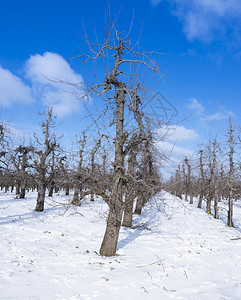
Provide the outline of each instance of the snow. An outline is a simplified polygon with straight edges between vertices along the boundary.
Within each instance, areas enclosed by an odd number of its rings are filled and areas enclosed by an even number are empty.
[[[101,257],[98,253],[105,229],[105,221],[107,213],[107,206],[101,199],[97,199],[93,202],[86,200],[81,207],[67,209],[66,205],[72,196],[55,195],[53,199],[47,198],[46,210],[42,213],[32,212],[35,206],[36,192],[28,193],[26,199],[15,199],[13,194],[0,192],[0,226],[1,230],[0,259],[0,299],[108,299],[112,300],[127,299],[189,299],[193,300],[204,299],[241,299],[241,238],[241,227],[233,228],[226,227],[226,220],[217,220],[200,209],[163,191],[160,195],[151,201],[145,208],[142,215],[134,217],[134,225],[132,229],[121,228],[117,256],[111,258]],[[235,224],[241,219],[241,204],[237,202],[234,210]]]

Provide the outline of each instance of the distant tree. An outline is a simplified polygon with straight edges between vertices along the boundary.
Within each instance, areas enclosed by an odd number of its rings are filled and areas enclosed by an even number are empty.
[[[229,137],[228,141],[229,145],[229,174],[228,178],[229,194],[228,201],[229,199],[228,210],[228,218],[227,225],[230,227],[234,227],[233,222],[233,201],[234,181],[234,157],[233,159],[234,153],[234,137],[233,132],[234,134],[234,130],[231,119],[230,117],[229,122],[229,132],[228,130]]]
[[[80,144],[80,148],[78,152],[78,164],[77,171],[73,172],[73,181],[74,193],[73,198],[71,204],[79,206],[81,205],[82,192],[83,186],[83,179],[84,181],[83,174],[84,176],[83,167],[83,159],[84,149],[86,142],[86,134],[84,131],[82,134],[82,139],[79,139],[78,142],[79,146]]]
[[[16,154],[18,154],[17,159],[18,159],[18,163],[17,168],[18,174],[16,174],[16,177],[18,182],[16,190],[16,194],[20,196],[18,197],[21,199],[25,198],[26,188],[28,176],[28,175],[25,169],[29,167],[29,163],[28,161],[30,157],[29,157],[32,151],[33,151],[33,147],[31,146],[26,146],[20,145],[15,151]]]
[[[191,182],[192,178],[191,180],[191,166],[187,157],[184,160],[185,163],[187,167],[187,174],[185,175],[186,177],[186,186],[187,194],[189,194],[190,200],[190,204],[193,204],[193,194]]]
[[[33,135],[36,141],[36,147],[34,150],[34,155],[33,159],[34,167],[36,173],[34,177],[36,181],[38,189],[38,194],[36,206],[34,211],[40,212],[44,211],[44,206],[46,189],[49,184],[52,180],[54,176],[53,170],[51,166],[52,153],[56,151],[60,151],[60,147],[57,142],[56,133],[51,132],[55,126],[53,111],[50,107],[46,112],[41,114],[47,118],[41,123],[42,136],[38,138],[36,134]]]
[[[204,169],[203,156],[203,152],[205,151],[201,150],[200,151],[199,161],[200,175],[200,191],[198,204],[198,208],[201,208],[202,206],[202,202],[204,197],[205,187],[205,180]]]

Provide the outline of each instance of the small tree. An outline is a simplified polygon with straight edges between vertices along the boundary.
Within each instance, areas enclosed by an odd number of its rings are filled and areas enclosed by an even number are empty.
[[[203,156],[203,150],[200,150],[199,162],[200,172],[200,191],[198,204],[198,208],[201,208],[202,206],[202,202],[204,197],[205,181],[204,171]]]
[[[234,151],[234,138],[233,133],[234,131],[231,119],[230,117],[229,122],[229,133],[228,131],[229,137],[229,141],[228,139],[229,145],[229,150],[230,148],[229,155],[229,176],[228,180],[229,190],[229,196],[228,198],[229,202],[228,207],[229,205],[228,212],[228,218],[227,225],[230,227],[234,227],[233,222],[233,198],[234,180],[234,163],[233,159]]]
[[[190,204],[193,204],[193,193],[191,183],[191,166],[187,157],[184,160],[185,163],[187,167],[186,182],[186,186],[187,194],[189,194],[190,200]]]
[[[16,150],[17,153],[19,153],[20,168],[19,171],[20,189],[19,198],[21,199],[25,198],[26,189],[27,181],[28,173],[27,175],[26,168],[30,167],[29,166],[29,162],[27,161],[31,158],[29,156],[31,152],[32,150],[33,152],[33,147],[31,146],[28,147],[20,145]]]
[[[34,168],[36,172],[35,177],[38,189],[38,194],[36,206],[34,211],[40,212],[44,211],[45,193],[47,187],[51,181],[54,175],[53,171],[51,168],[51,161],[52,157],[51,154],[55,151],[59,150],[60,148],[57,142],[55,134],[50,132],[55,126],[53,111],[50,107],[47,112],[41,114],[47,118],[41,123],[42,134],[42,138],[38,138],[35,133],[34,135],[37,145],[37,146],[34,150],[34,158],[33,160],[34,164]]]
[[[77,170],[78,171],[74,172],[73,179],[74,193],[73,198],[71,204],[79,206],[81,205],[81,201],[83,184],[83,159],[84,149],[86,141],[86,136],[85,132],[83,132],[82,137],[83,138],[78,140],[78,144],[80,144],[80,148],[78,152],[78,165]]]

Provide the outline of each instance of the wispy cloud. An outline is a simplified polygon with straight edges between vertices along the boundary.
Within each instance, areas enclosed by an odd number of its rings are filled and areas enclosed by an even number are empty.
[[[231,112],[224,109],[221,111],[219,111],[213,114],[209,115],[205,115],[199,119],[202,121],[213,121],[224,120],[229,118],[229,116],[233,116],[235,115]]]
[[[159,4],[162,0],[150,0],[153,6],[155,6]]]
[[[197,39],[205,42],[210,41],[213,39],[227,34],[233,26],[233,20],[240,24],[241,10],[240,0],[171,0],[164,0],[170,2],[173,8],[173,13],[179,18],[183,25],[183,30],[188,40],[193,40]],[[152,5],[156,5],[162,1],[156,0],[151,0]]]
[[[33,98],[31,94],[31,88],[26,85],[21,79],[12,73],[8,70],[5,69],[0,66],[0,106],[5,107],[9,107],[13,105],[14,104],[19,103],[28,104],[34,102]]]
[[[75,88],[70,85],[67,85],[59,83],[61,81],[71,82],[72,84],[77,83],[83,82],[82,76],[76,73],[72,70],[70,66],[64,58],[58,54],[54,53],[47,52],[42,55],[38,54],[31,56],[29,60],[26,63],[26,74],[27,78],[31,80],[32,85],[32,89],[36,98],[39,98],[43,103],[45,105],[53,107],[55,113],[60,117],[64,116],[69,115],[80,110],[80,103],[74,96]]]
[[[218,107],[218,111],[217,111],[212,114],[206,114],[204,108],[204,106],[195,98],[191,98],[188,103],[187,106],[188,109],[198,116],[200,121],[205,122],[212,121],[216,121],[228,119],[230,115],[232,116],[236,116],[235,115],[232,111],[229,111],[223,107],[222,106]]]
[[[189,101],[188,106],[187,104],[187,108],[193,112],[196,112],[198,114],[202,114],[204,113],[204,109],[203,105],[199,102],[198,101],[196,98],[191,98]]]

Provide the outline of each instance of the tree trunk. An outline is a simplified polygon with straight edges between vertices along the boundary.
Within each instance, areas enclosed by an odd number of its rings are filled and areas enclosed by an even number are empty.
[[[65,189],[65,195],[68,196],[70,192],[70,188],[68,184]]]
[[[74,188],[74,193],[73,198],[71,202],[72,205],[81,206],[80,198],[79,193],[79,188],[75,187]]]
[[[193,204],[193,195],[191,190],[190,193],[190,202],[188,203]]]
[[[198,204],[198,208],[202,208],[202,203],[204,196],[204,170],[203,165],[204,167],[203,162],[203,150],[200,150],[200,164],[201,180],[201,188],[199,198]]]
[[[54,181],[51,181],[51,183],[48,196],[51,197],[53,197],[53,194],[55,185]]]
[[[20,193],[20,184],[18,181],[16,184],[16,193],[14,194],[19,195]]]
[[[118,205],[119,206],[115,205],[114,207],[110,207],[107,223],[105,234],[102,243],[100,250],[100,255],[104,256],[108,256],[108,257],[117,255],[116,254],[117,244],[118,240],[119,232],[121,226],[121,222],[123,211],[123,207]]]
[[[26,184],[27,183],[23,182],[20,189],[20,197],[18,198],[23,199],[25,198],[26,188]]]
[[[207,199],[206,208],[206,212],[207,214],[211,214],[211,198],[208,197]]]
[[[145,201],[144,196],[142,193],[141,195],[139,195],[136,202],[136,206],[135,209],[134,214],[141,215],[142,209],[144,205]]]
[[[45,195],[46,187],[45,187],[41,184],[40,186],[39,184],[38,191],[38,195],[37,202],[36,206],[35,211],[39,212],[43,212],[44,211],[44,207]]]
[[[133,212],[134,200],[135,199],[128,199],[124,209],[124,215],[123,219],[122,226],[130,228],[132,227]]]
[[[202,190],[199,196],[198,207],[198,208],[202,208],[202,204],[203,196]]]
[[[123,193],[122,189],[123,185],[124,169],[124,155],[123,151],[125,139],[124,138],[123,126],[124,120],[125,88],[125,84],[118,82],[118,91],[116,94],[116,127],[115,150],[115,162],[114,169],[112,190],[111,194],[109,207],[110,207],[106,228],[105,234],[103,240],[100,250],[100,254],[103,256],[112,256],[116,255],[116,251],[119,233],[123,211]],[[120,59],[121,50],[118,54],[117,59]]]
[[[214,217],[215,219],[219,219],[218,208],[218,201],[219,197],[216,191],[215,190],[214,203]]]
[[[229,196],[229,203],[228,218],[227,225],[230,227],[234,227],[233,222],[233,200],[232,196],[233,195]]]

